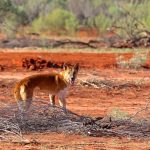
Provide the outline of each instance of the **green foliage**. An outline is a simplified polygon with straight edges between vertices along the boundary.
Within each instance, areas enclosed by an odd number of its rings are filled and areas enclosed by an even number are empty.
[[[78,21],[72,13],[68,19],[66,19],[65,24],[65,28],[68,33],[72,35],[73,35],[76,30],[77,29],[79,24]]]
[[[32,22],[31,29],[29,29],[33,32],[40,33],[40,32],[45,30],[45,25],[44,24],[45,18],[43,17],[38,17],[40,18],[36,19]]]
[[[8,37],[14,37],[17,30],[17,28],[20,22],[20,18],[17,13],[18,12],[14,5],[12,4],[11,0],[1,0],[0,3],[0,23],[2,24],[1,29],[1,31],[5,33]]]
[[[25,12],[27,18],[27,22],[30,24],[33,20],[39,17],[39,15],[45,13],[45,10],[47,10],[47,6],[49,5],[49,1],[47,0],[26,0],[26,2],[22,5],[21,6],[22,8],[20,9],[24,12]]]
[[[36,32],[49,31],[55,32],[68,33],[73,34],[79,26],[85,27],[96,28],[100,32],[105,32],[108,27],[114,26],[118,27],[118,34],[124,38],[130,38],[134,37],[138,38],[140,36],[138,32],[145,29],[150,31],[150,0],[138,0],[133,1],[129,0],[106,0],[108,1],[100,0],[80,0],[76,1],[72,0],[0,0],[0,25],[4,23],[8,22],[15,25],[16,23],[16,29],[23,25],[31,26],[33,31],[34,29]],[[10,17],[7,22],[8,17]]]
[[[19,24],[22,25],[26,25],[28,23],[28,19],[27,15],[25,11],[25,8],[23,6],[19,6],[15,8],[15,13],[18,17]]]
[[[37,19],[33,21],[32,26],[32,30],[35,32],[49,31],[59,33],[63,33],[61,34],[68,32],[72,32],[72,33],[76,30],[78,26],[78,22],[74,15],[71,13],[65,10],[61,9],[56,9],[50,13],[46,16],[41,16]]]
[[[130,39],[142,37],[141,36],[142,31],[146,30],[149,31],[150,29],[150,21],[149,23],[150,16],[150,12],[149,8],[150,6],[150,2],[145,0],[143,3],[135,4],[131,3],[124,5],[126,6],[121,6],[120,9],[121,10],[117,21],[117,17],[115,25],[120,28],[118,28],[118,34],[124,38],[130,38]]]
[[[119,12],[119,9],[115,6],[117,5],[111,5],[110,7],[109,5],[108,12],[110,15],[110,16],[115,17],[113,16],[118,16]]]
[[[92,3],[94,7],[95,7],[99,6],[100,2],[99,0],[93,0]]]
[[[0,22],[3,22],[3,20],[6,16],[7,17],[8,14],[12,12],[13,7],[11,1],[12,0],[0,0]]]
[[[67,1],[69,0],[51,0],[51,4],[50,2],[51,8],[55,9],[59,8],[63,9],[67,7]]]
[[[9,38],[14,38],[15,36],[15,32],[16,34],[19,23],[18,25],[19,20],[18,22],[17,20],[17,16],[13,14],[9,14],[7,19],[6,17],[3,22],[3,25],[1,29],[7,36]]]
[[[11,0],[1,0],[0,3],[0,13],[8,12],[12,10],[12,5]]]
[[[141,15],[141,20],[143,24],[146,28],[150,30],[150,8],[149,10],[150,6],[150,1],[145,2],[143,5],[139,5],[142,7],[139,8],[141,12],[142,16]]]
[[[95,24],[96,28],[100,31],[98,32],[102,32],[101,33],[106,31],[106,29],[110,27],[112,23],[111,19],[107,17],[102,14],[98,14],[100,15],[96,16],[94,20],[95,20]]]

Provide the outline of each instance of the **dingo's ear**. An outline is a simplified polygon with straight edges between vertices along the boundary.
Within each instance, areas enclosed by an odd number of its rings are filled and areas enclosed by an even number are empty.
[[[77,63],[76,65],[75,63],[74,70],[78,71],[79,69],[79,63]]]
[[[67,70],[68,68],[67,64],[64,63],[63,66],[63,70]]]

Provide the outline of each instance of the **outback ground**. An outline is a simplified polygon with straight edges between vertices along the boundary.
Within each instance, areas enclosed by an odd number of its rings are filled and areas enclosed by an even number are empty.
[[[113,53],[58,53],[31,51],[33,52],[17,52],[7,49],[7,51],[1,50],[0,55],[0,64],[1,68],[0,75],[0,97],[1,109],[7,105],[12,104],[16,104],[13,97],[13,87],[16,82],[24,77],[32,74],[49,72],[60,69],[48,68],[44,68],[40,70],[33,71],[29,69],[24,69],[22,66],[22,60],[25,58],[39,58],[52,61],[56,64],[62,64],[63,62],[71,64],[80,63],[80,69],[76,85],[70,88],[67,99],[67,108],[72,111],[80,115],[88,116],[93,117],[101,117],[118,112],[121,112],[121,114],[134,115],[138,111],[145,107],[148,102],[150,98],[150,69],[149,71],[150,63],[150,59],[148,55],[148,60],[143,68],[137,69],[123,69],[118,67],[116,62],[116,58],[119,55],[123,55],[126,60],[131,59],[134,53],[123,53],[119,54]],[[70,150],[82,149],[87,150],[91,149],[100,150],[150,150],[150,140],[141,138],[133,138],[129,135],[124,137],[116,137],[108,136],[94,137],[79,135],[60,133],[53,133],[46,132],[42,133],[27,133],[23,136],[33,142],[28,143],[14,142],[0,142],[0,149],[3,150],[11,149],[14,150],[30,150],[28,149],[36,150],[59,149],[65,149]],[[135,116],[136,118],[149,119],[150,113],[149,104],[146,109],[142,111]],[[98,87],[94,84],[87,85],[79,84],[83,81],[89,81],[96,79],[102,82],[104,86]],[[41,99],[44,101],[48,101],[48,95],[39,94],[35,97]]]

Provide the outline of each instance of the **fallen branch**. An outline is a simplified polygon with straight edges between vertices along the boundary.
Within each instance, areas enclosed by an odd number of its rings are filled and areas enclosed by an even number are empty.
[[[94,88],[98,89],[101,88],[97,86],[97,85],[87,81],[88,80],[83,80],[78,78],[79,84],[90,86],[94,87]]]
[[[136,116],[140,113],[147,110],[150,103],[150,99],[145,106],[146,107],[141,108],[139,111],[135,112],[135,114],[130,117],[129,120],[133,119],[134,117],[135,119],[135,115]]]
[[[46,39],[40,40],[42,39],[35,39],[23,38],[21,39],[16,39],[6,40],[0,41],[0,47],[3,48],[7,48],[22,47],[20,48],[25,47],[45,47],[56,48],[61,47],[82,48],[97,48],[97,45],[95,45],[94,46],[93,41],[86,42],[82,41],[76,41],[67,39],[63,40],[56,40]]]

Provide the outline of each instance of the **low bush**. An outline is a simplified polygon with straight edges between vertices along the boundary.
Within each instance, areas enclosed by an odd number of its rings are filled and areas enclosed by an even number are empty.
[[[19,22],[16,15],[14,14],[9,14],[7,19],[6,17],[3,22],[3,24],[1,28],[2,32],[6,34],[8,38],[14,38],[16,34],[18,26],[19,26]]]
[[[102,32],[101,33],[106,31],[108,27],[109,28],[111,26],[112,22],[110,18],[103,15],[104,14],[99,14],[99,15],[95,17],[95,22],[96,28],[100,31],[98,32]]]
[[[146,53],[135,53],[133,57],[130,59],[129,60],[125,60],[123,56],[120,56],[116,58],[117,63],[118,67],[122,68],[133,69],[138,69],[142,67],[147,62],[148,58],[148,54]]]
[[[72,33],[74,33],[78,26],[78,22],[75,16],[71,13],[65,10],[61,9],[57,9],[53,11],[52,12],[45,16],[41,16],[37,19],[34,20],[32,24],[31,30],[35,32],[41,32],[45,31],[54,32],[57,34],[58,33],[64,34],[65,33],[69,33],[70,35],[70,31]]]

